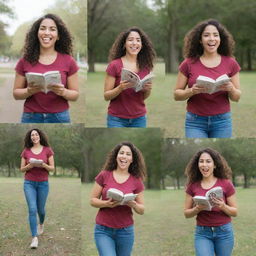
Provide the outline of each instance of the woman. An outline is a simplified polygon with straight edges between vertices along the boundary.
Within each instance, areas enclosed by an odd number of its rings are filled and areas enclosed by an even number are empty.
[[[145,176],[145,165],[143,157],[140,151],[130,142],[122,142],[114,147],[107,159],[102,170],[95,179],[96,181],[92,190],[90,203],[93,207],[100,208],[96,218],[95,233],[94,235],[97,248],[100,256],[105,256],[109,255],[114,256],[130,256],[134,242],[133,211],[142,215],[144,212],[144,202],[143,193],[144,187],[142,180]],[[136,198],[123,205],[120,205],[120,201],[115,201],[107,197],[107,192],[111,187],[119,190],[126,194],[130,193],[137,194]]]
[[[132,88],[132,84],[126,80],[121,81],[121,72],[123,67],[137,74],[142,80],[153,68],[153,62],[156,55],[151,42],[147,35],[140,29],[136,27],[132,27],[118,35],[110,51],[109,58],[110,62],[106,71],[107,72],[105,80],[104,95],[105,101],[110,101],[108,109],[107,126],[110,127],[146,127],[146,109],[144,101],[146,99],[150,96],[152,86],[152,82],[147,82],[141,91],[137,92]]]
[[[234,45],[234,41],[230,33],[216,20],[207,20],[197,25],[185,36],[184,43],[184,57],[186,58],[180,65],[174,96],[175,99],[180,101],[187,100],[187,110],[185,126],[186,138],[228,138],[232,136],[232,123],[230,109],[230,104],[229,100],[235,101],[239,101],[241,93],[240,89],[239,74],[240,69],[239,65],[232,56]],[[206,93],[206,89],[201,85],[196,84],[196,80],[199,75],[206,76],[215,80],[225,73],[231,80],[219,87],[219,91],[212,94]]]
[[[49,187],[48,182],[48,178],[49,172],[54,171],[54,161],[53,152],[49,145],[48,141],[45,135],[41,130],[37,129],[33,129],[28,131],[25,137],[24,142],[24,149],[21,155],[21,166],[20,170],[25,173],[24,190],[29,212],[29,220],[30,228],[32,236],[32,241],[30,247],[34,249],[38,247],[38,235],[42,234],[44,230],[45,208],[46,200],[48,195]],[[39,223],[37,227],[37,213],[39,218]]]
[[[186,167],[187,183],[185,205],[184,214],[186,218],[190,218],[196,216],[197,223],[194,242],[196,254],[198,256],[231,256],[234,244],[234,236],[231,221],[231,217],[235,217],[237,214],[237,206],[234,186],[229,179],[232,172],[225,159],[216,151],[210,148],[207,148],[196,153],[192,158]],[[205,196],[206,192],[215,187],[221,187],[223,191],[223,198],[211,197],[210,201],[213,206],[212,211],[206,211],[207,206],[193,203],[193,196]]]
[[[68,123],[70,122],[68,101],[73,101],[77,100],[79,94],[78,89],[78,67],[75,61],[72,57],[72,38],[68,30],[62,20],[57,16],[53,14],[48,14],[35,21],[26,36],[25,44],[23,50],[23,58],[19,60],[16,66],[16,74],[13,93],[15,99],[20,100],[25,100],[24,107],[21,123]],[[59,71],[61,76],[61,83],[57,84],[51,84],[48,93],[42,92],[40,86],[34,83],[27,83],[25,75],[29,72],[44,73],[49,71]]]

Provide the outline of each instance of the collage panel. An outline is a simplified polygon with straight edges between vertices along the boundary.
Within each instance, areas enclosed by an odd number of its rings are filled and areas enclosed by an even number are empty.
[[[0,254],[6,256],[11,255],[15,256],[28,255],[81,255],[81,182],[80,177],[84,165],[82,148],[83,142],[83,129],[82,125],[64,126],[66,125],[0,124],[1,155],[0,172],[1,172],[0,183],[0,208],[1,216],[0,221],[1,226],[0,235],[1,239],[0,248]]]
[[[1,23],[3,28],[1,37],[0,62],[1,79],[0,98],[1,103],[0,112],[0,123],[85,123],[85,87],[87,68],[87,63],[86,59],[87,53],[87,2],[82,0],[68,1],[57,0],[53,1],[34,1],[30,0],[20,1],[15,0],[11,1],[2,1],[0,13],[2,14]]]
[[[159,212],[166,212],[161,199],[161,165],[162,131],[156,128],[140,129],[104,129],[86,128],[86,146],[85,155],[87,160],[82,187],[82,217],[84,225],[82,255],[129,255],[142,255],[161,255],[162,247],[162,232],[158,227],[161,220]],[[117,189],[122,192],[127,196],[125,200],[129,200],[124,205],[120,205],[120,197],[113,201],[108,198],[116,195],[108,194],[113,190]],[[146,166],[146,177],[143,182],[143,174],[145,170],[144,161]],[[135,194],[137,194],[135,198],[129,197]]]

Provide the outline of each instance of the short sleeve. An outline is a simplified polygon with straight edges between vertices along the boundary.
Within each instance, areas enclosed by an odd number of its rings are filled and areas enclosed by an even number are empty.
[[[144,185],[141,179],[137,179],[136,187],[134,191],[135,194],[137,194],[141,192],[145,189]]]
[[[235,195],[235,190],[234,186],[231,181],[227,180],[226,185],[225,184],[226,190],[225,188],[226,192],[226,197],[229,197],[233,195],[234,193]]]
[[[117,66],[115,61],[112,61],[112,63],[111,61],[107,67],[106,71],[107,73],[108,74],[113,77],[116,77],[117,75]]]
[[[24,65],[24,59],[20,59],[16,65],[15,70],[17,73],[23,76],[25,76]]]
[[[54,155],[54,153],[52,149],[53,148],[48,147],[47,151],[47,155],[48,159],[49,157]]]
[[[95,180],[99,185],[103,187],[104,183],[104,171],[101,171],[95,178]]]
[[[179,69],[179,71],[187,77],[189,77],[189,66],[188,59],[186,59],[180,64]]]
[[[191,196],[193,197],[194,196],[193,187],[192,189],[192,184],[188,184],[186,188],[186,191],[185,192]]]
[[[24,158],[26,158],[26,149],[27,148],[23,149],[22,154],[21,152],[21,157]]]
[[[237,61],[233,58],[231,58],[231,71],[229,75],[231,77],[233,76],[241,70],[241,68]]]
[[[70,61],[69,70],[67,75],[68,77],[76,73],[79,69],[79,68],[76,62],[73,57],[69,56],[70,57]]]

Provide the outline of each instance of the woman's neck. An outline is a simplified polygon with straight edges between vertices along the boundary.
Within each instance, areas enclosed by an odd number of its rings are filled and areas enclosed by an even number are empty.
[[[201,181],[201,185],[202,184],[204,188],[209,188],[211,187],[216,183],[217,179],[215,176],[211,176],[209,177],[203,177]]]
[[[43,146],[39,143],[34,143],[36,144],[33,144],[32,148],[38,149],[42,147]]]
[[[121,169],[117,167],[116,171],[115,169],[114,171],[119,175],[129,175],[129,173],[128,169]]]
[[[208,60],[213,59],[220,58],[220,54],[217,53],[219,52],[207,53],[209,52],[204,52],[201,56],[201,58]]]

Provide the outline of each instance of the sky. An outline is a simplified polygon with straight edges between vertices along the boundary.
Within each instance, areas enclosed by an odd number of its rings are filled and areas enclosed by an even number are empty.
[[[9,25],[6,30],[9,35],[13,35],[18,27],[20,25],[25,22],[32,20],[34,18],[41,17],[39,16],[43,15],[43,11],[54,4],[55,0],[9,0],[8,5],[8,6],[12,7],[14,12],[16,16],[16,20],[5,19],[5,21],[7,21]]]

